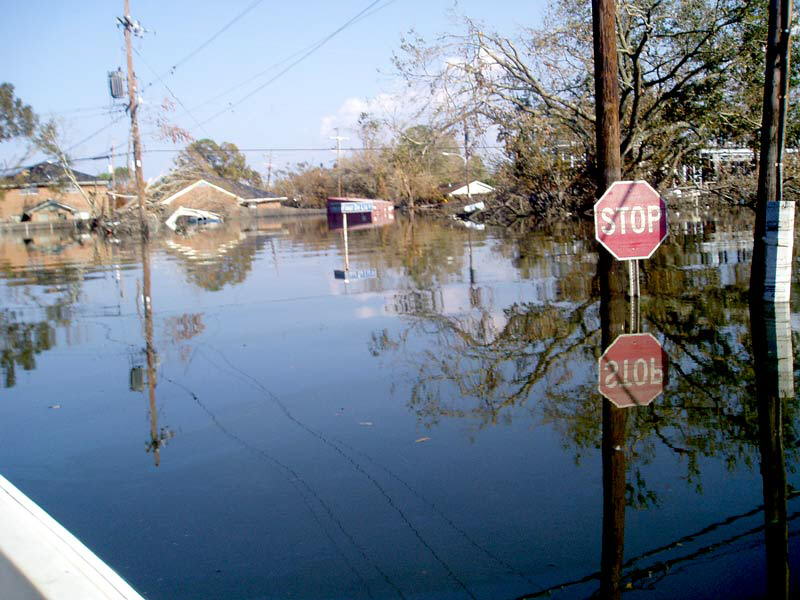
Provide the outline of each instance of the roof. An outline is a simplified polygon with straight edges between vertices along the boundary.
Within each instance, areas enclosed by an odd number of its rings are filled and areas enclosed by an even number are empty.
[[[13,179],[14,185],[43,185],[69,182],[69,178],[65,174],[64,169],[60,164],[45,161],[32,166],[20,167],[0,172],[0,178],[7,179]],[[71,169],[72,174],[78,183],[99,183],[105,185],[109,183],[95,176]]]
[[[244,183],[233,182],[222,178],[214,177],[206,177],[206,180],[219,186],[233,193],[243,200],[268,199],[274,199],[278,200],[286,198]]]
[[[287,198],[244,184],[230,181],[222,178],[208,176],[194,182],[175,193],[160,201],[160,204],[168,205],[178,198],[195,188],[202,185],[207,185],[236,198],[243,203],[258,201],[278,200],[284,200]]]
[[[489,194],[494,192],[496,188],[477,180],[471,182],[467,185],[463,185],[452,188],[448,191],[448,195],[453,196],[467,196],[469,194],[474,195]]]
[[[46,208],[55,208],[59,209],[64,210],[74,215],[77,211],[76,209],[66,204],[58,202],[52,199],[48,199],[25,211],[25,215],[26,214],[37,212]]]

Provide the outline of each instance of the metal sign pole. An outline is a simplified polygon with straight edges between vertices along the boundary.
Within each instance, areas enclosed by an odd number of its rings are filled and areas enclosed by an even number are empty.
[[[640,327],[640,320],[639,301],[640,297],[639,266],[639,261],[635,259],[627,261],[629,269],[629,290],[630,314],[629,331],[632,333],[639,333]]]
[[[344,240],[345,262],[345,272],[349,271],[349,256],[348,237],[347,212],[342,213],[343,219],[343,236]]]
[[[632,298],[639,297],[640,293],[639,278],[639,261],[635,259],[627,260],[629,273],[629,296]]]

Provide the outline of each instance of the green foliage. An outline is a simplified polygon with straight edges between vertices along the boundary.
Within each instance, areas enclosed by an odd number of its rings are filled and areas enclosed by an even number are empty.
[[[127,167],[121,166],[114,169],[114,178],[118,185],[125,185],[131,180],[131,176],[130,171]],[[101,180],[109,181],[112,179],[112,175],[107,172],[98,175],[97,178]]]
[[[378,329],[367,344],[371,354],[407,365],[410,384],[407,404],[422,425],[432,426],[444,420],[460,420],[471,432],[529,418],[551,425],[561,436],[564,446],[577,460],[601,448],[603,399],[598,392],[595,367],[601,351],[596,282],[599,274],[592,265],[578,260],[558,262],[562,304],[514,303],[508,306],[492,306],[491,295],[477,285],[470,288],[470,306],[453,312],[437,304],[438,288],[450,263],[430,252],[425,278],[414,274],[417,263],[405,268],[412,288],[397,293],[394,310],[407,316],[407,327],[394,335]],[[761,358],[754,355],[748,321],[747,281],[743,279],[727,287],[721,285],[716,267],[690,268],[703,240],[690,236],[676,239],[656,254],[643,275],[642,326],[658,336],[671,360],[665,391],[652,405],[628,411],[624,446],[629,474],[626,491],[628,505],[641,508],[659,503],[659,496],[647,485],[649,466],[657,455],[670,454],[684,466],[687,483],[702,493],[702,468],[712,458],[731,470],[753,468],[759,461],[759,398],[755,375]],[[497,251],[508,257],[518,257],[516,265],[525,280],[553,269],[553,255],[564,253],[556,235],[529,234],[523,237],[498,240]],[[797,406],[788,402],[784,408],[784,433],[788,464],[797,459]],[[582,235],[573,228],[563,236],[572,246]]]
[[[189,144],[175,159],[175,170],[189,179],[206,175],[212,175],[235,182],[248,184],[257,187],[262,186],[262,179],[259,173],[248,166],[246,158],[233,143],[225,142],[218,144],[210,139],[200,139]]]
[[[403,77],[422,94],[459,103],[458,111],[449,106],[448,111],[477,116],[500,128],[508,162],[499,171],[499,186],[509,198],[501,206],[517,206],[517,198],[537,203],[527,208],[539,216],[555,208],[563,213],[588,208],[593,198],[595,123],[591,3],[580,0],[551,0],[549,14],[541,27],[526,29],[513,38],[465,18],[463,32],[443,35],[430,42],[412,36],[405,40],[394,63]],[[646,179],[655,185],[672,185],[680,166],[700,163],[699,149],[716,144],[757,145],[765,61],[766,3],[734,0],[620,0],[616,3],[620,101],[621,151],[625,178]],[[792,144],[800,135],[800,119],[791,119],[787,139]],[[574,159],[567,165],[553,158],[567,146]],[[793,60],[793,84],[798,81],[800,68]],[[453,55],[464,59],[453,63]]]
[[[443,133],[428,125],[414,125],[392,135],[387,134],[382,123],[364,114],[358,122],[364,150],[341,157],[340,163],[331,168],[320,165],[316,166],[304,162],[280,172],[276,186],[286,197],[295,198],[304,206],[323,206],[327,197],[338,195],[338,182],[341,177],[343,195],[347,196],[388,199],[402,205],[437,204],[445,200],[445,189],[454,184],[463,184],[465,174],[462,153],[452,132]],[[470,180],[487,178],[487,171],[479,156],[470,156],[469,166]]]
[[[38,123],[38,118],[30,106],[23,103],[14,93],[14,86],[9,83],[1,83],[0,88],[0,142],[19,137],[26,137],[32,135]]]
[[[315,165],[305,162],[301,162],[294,166],[278,172],[278,179],[276,187],[280,193],[288,198],[296,200],[303,207],[317,208],[324,207],[328,197],[336,196],[337,186],[336,174],[333,169],[327,168],[322,165]]]

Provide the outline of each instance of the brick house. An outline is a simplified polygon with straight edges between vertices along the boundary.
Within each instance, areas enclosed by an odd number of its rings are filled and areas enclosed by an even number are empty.
[[[89,219],[93,213],[107,210],[109,182],[79,171],[70,170],[78,186],[71,182],[60,165],[48,162],[43,162],[33,166],[21,168],[3,173],[0,177],[0,222],[42,221],[46,222],[72,221]]]
[[[241,207],[261,209],[265,213],[281,207],[281,201],[287,199],[251,186],[218,178],[207,177],[196,181],[158,202],[162,205],[174,209],[181,207],[190,208],[213,212],[228,217],[237,217]]]

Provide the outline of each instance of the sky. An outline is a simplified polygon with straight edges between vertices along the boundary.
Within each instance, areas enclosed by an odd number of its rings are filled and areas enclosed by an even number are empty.
[[[457,14],[482,21],[486,29],[512,36],[522,28],[541,25],[547,0],[488,2],[481,0],[349,0],[327,1],[225,0],[131,0],[131,15],[148,31],[134,41],[134,62],[143,100],[142,121],[145,178],[152,179],[168,171],[179,146],[155,137],[155,119],[165,98],[176,106],[165,118],[190,132],[193,137],[232,142],[243,149],[287,149],[332,148],[335,126],[350,139],[342,145],[359,145],[351,128],[363,108],[381,106],[380,101],[401,89],[401,82],[392,68],[391,55],[399,48],[402,35],[413,29],[428,40],[441,33],[458,31]],[[115,20],[123,14],[123,0],[29,0],[7,4],[0,27],[0,52],[3,67],[0,81],[14,84],[16,95],[42,116],[59,120],[70,156],[77,159],[108,154],[111,146],[127,152],[129,124],[122,99],[111,103],[106,74],[118,67],[126,68],[123,35]],[[274,170],[304,160],[329,163],[336,156],[333,151],[277,150],[270,153]],[[22,154],[18,143],[0,144],[0,164],[9,165]],[[107,171],[108,159],[75,161],[74,168],[90,173]],[[261,150],[245,152],[252,167],[264,173],[270,154]],[[296,65],[291,64],[359,14],[357,19]],[[116,165],[125,164],[125,157],[117,157]]]

